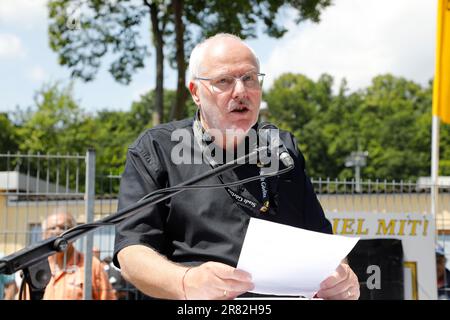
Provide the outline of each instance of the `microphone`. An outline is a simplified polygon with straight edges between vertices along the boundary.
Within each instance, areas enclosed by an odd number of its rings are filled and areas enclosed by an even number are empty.
[[[287,149],[284,145],[280,138],[279,133],[279,129],[274,125],[270,123],[262,123],[258,128],[258,135],[264,144],[269,145],[269,149],[276,152],[278,157],[285,167],[294,167],[294,161]]]

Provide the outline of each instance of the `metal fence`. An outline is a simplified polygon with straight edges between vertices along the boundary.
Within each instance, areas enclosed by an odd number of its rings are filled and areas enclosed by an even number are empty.
[[[63,210],[71,213],[78,224],[94,221],[95,181],[95,153],[91,150],[84,155],[17,154],[0,154],[0,253],[9,254],[42,240],[42,231],[41,222],[57,210]],[[83,252],[85,256],[84,268],[89,271],[84,273],[83,297],[89,300],[92,296],[92,283],[91,278],[93,235],[90,234],[75,243],[77,249]],[[20,282],[19,275],[16,275],[17,282]]]
[[[1,198],[0,203],[1,207],[0,230],[0,251],[6,254],[16,251],[39,240],[40,234],[40,222],[55,208],[60,207],[73,208],[72,213],[78,221],[84,220],[85,202],[85,163],[86,157],[82,155],[33,155],[16,153],[18,154],[0,154],[0,184]]]
[[[0,154],[0,252],[10,254],[39,241],[42,237],[41,222],[57,208],[64,208],[73,214],[78,223],[83,223],[98,220],[117,211],[117,192],[121,176],[110,175],[104,176],[95,176],[95,154],[91,151],[84,155]],[[377,180],[373,181],[343,181],[327,179],[312,179],[312,183],[326,214],[338,212],[396,213],[416,213],[429,216],[431,212],[430,185],[414,182]],[[94,254],[101,260],[109,262],[113,253],[114,227],[103,227],[98,229],[89,236],[81,237],[75,244],[76,248],[84,253],[87,260],[84,299],[90,299],[90,257]],[[450,186],[439,186],[439,202],[435,219],[437,240],[445,251],[446,256],[450,261]],[[137,291],[130,285],[121,281],[111,264],[105,264],[112,283],[122,299],[134,299],[138,297]]]

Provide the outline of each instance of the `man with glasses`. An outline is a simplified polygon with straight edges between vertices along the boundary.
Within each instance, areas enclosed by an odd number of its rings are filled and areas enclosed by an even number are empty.
[[[258,180],[235,187],[215,189],[187,190],[159,204],[141,209],[117,227],[114,261],[121,269],[124,277],[146,295],[158,298],[173,299],[233,299],[252,290],[254,286],[250,275],[236,267],[250,217],[262,219],[331,234],[331,225],[325,217],[311,184],[304,172],[304,160],[291,134],[280,131],[280,138],[294,159],[295,167],[289,174],[269,178],[263,182]],[[198,110],[194,118],[169,123],[147,130],[129,148],[125,170],[122,176],[119,198],[119,209],[132,205],[154,190],[176,185],[222,164],[228,159],[236,159],[235,151],[242,146],[247,153],[252,147],[250,133],[258,128],[258,117],[262,93],[262,83],[264,74],[260,72],[259,62],[253,50],[237,37],[229,34],[218,34],[197,45],[191,53],[189,65],[190,74],[189,89]],[[323,282],[316,297],[328,299],[356,299],[360,296],[358,280],[347,264],[342,263],[335,272]],[[262,168],[253,164],[247,164],[202,182],[206,184],[222,184],[260,175]],[[183,136],[183,131],[189,137],[184,140],[184,152],[196,154],[198,149],[203,156],[200,162],[177,162],[174,156],[180,143],[173,136]],[[301,250],[301,244],[285,244],[293,250]]]
[[[84,263],[84,254],[78,251],[72,243],[69,243],[67,249],[63,252],[58,252],[48,258],[51,274],[51,278],[45,289],[43,300],[83,300],[84,274],[85,274]],[[45,239],[58,236],[63,232],[76,226],[77,224],[74,216],[63,208],[57,208],[55,211],[45,218],[42,223],[43,237]],[[92,258],[92,300],[116,300],[116,295],[114,290],[109,282],[108,277],[101,264],[99,259],[94,256]]]

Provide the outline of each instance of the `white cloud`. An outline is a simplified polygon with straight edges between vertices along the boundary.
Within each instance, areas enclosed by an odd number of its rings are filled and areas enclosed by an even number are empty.
[[[349,87],[353,90],[367,86],[375,75],[389,72],[425,84],[434,74],[434,55],[437,5],[436,1],[422,0],[336,0],[334,5],[324,10],[320,24],[304,23],[291,29],[273,50],[267,61],[262,61],[262,68],[268,73],[266,85],[270,86],[275,78],[285,72],[303,73],[316,80],[322,73],[328,73],[335,77],[335,82],[339,83],[344,76],[347,80]]]
[[[25,50],[19,37],[13,34],[0,33],[0,58],[10,58],[21,57],[25,56]]]
[[[15,26],[24,27],[28,29],[41,25],[46,20],[47,16],[47,7],[46,9],[47,0],[1,0],[0,11],[0,21],[2,25],[6,24],[10,24]]]
[[[46,71],[40,66],[35,66],[31,68],[27,76],[28,78],[34,82],[39,83],[41,83],[47,79],[48,79],[48,75]]]

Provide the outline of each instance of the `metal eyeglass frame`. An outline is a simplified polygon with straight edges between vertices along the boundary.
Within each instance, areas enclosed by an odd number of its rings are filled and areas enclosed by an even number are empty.
[[[227,77],[231,77],[235,79],[234,83],[228,90],[218,91],[214,89],[214,85],[210,83],[212,91],[217,93],[230,91],[231,90],[235,87],[237,80],[241,80],[239,81],[243,82],[244,87],[248,89],[248,88],[244,83],[242,80],[242,78],[252,72],[248,72],[239,77],[232,76],[230,75],[226,75]],[[225,75],[219,75],[219,76],[212,78],[198,77],[194,77],[195,80],[201,80],[210,81],[221,77]],[[262,76],[261,80],[259,81],[260,85],[258,89],[261,89],[263,84],[265,73],[257,73],[255,74],[259,77]]]

